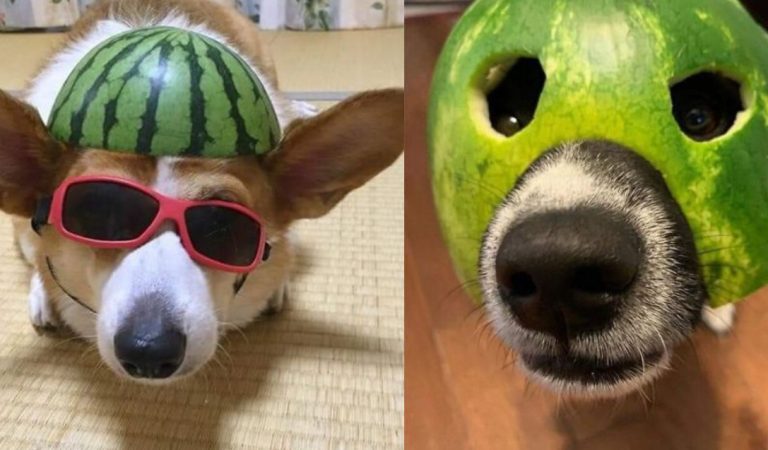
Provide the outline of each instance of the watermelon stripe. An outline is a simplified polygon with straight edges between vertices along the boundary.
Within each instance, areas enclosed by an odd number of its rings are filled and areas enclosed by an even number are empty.
[[[89,58],[85,64],[81,67],[76,67],[74,71],[70,75],[62,88],[62,93],[66,93],[63,97],[57,101],[57,105],[53,110],[49,118],[49,123],[53,123],[55,119],[57,119],[61,109],[67,104],[74,93],[77,89],[72,89],[73,84],[78,81],[83,74],[88,72],[99,56],[105,51],[110,49],[118,43],[112,42],[96,50],[92,58]],[[139,42],[144,38],[136,36],[128,42],[131,43]]]
[[[91,68],[100,55],[118,45],[125,45],[126,47],[104,64],[104,67],[112,67],[114,63],[140,45],[147,39],[154,37],[162,31],[152,30],[150,34],[138,33],[127,42],[121,42],[118,40],[109,43],[98,49],[87,61],[82,68],[73,72],[61,90],[67,94],[58,102],[58,107],[56,107],[50,117],[49,123],[56,121],[61,110],[69,101],[77,89],[71,89],[73,83],[81,78],[83,74],[87,73]],[[101,70],[101,68],[96,69]]]
[[[122,83],[120,88],[114,98],[108,101],[105,106],[105,113],[103,137],[103,141],[102,146],[107,148],[109,135],[113,128],[117,123],[117,107],[120,97],[128,82],[132,78],[140,72],[140,67],[151,54],[151,51],[143,56],[142,56],[132,68],[121,77]]]
[[[117,122],[116,115],[117,103],[121,93],[127,83],[124,80],[122,85],[116,96],[105,104],[105,117],[103,125],[102,138],[102,147],[107,148],[108,137],[111,130]]]
[[[102,84],[103,84],[111,73],[113,65],[107,65],[107,70],[100,73],[97,79],[86,93],[77,112],[72,115],[70,119],[70,125],[71,129],[69,142],[79,142],[82,138],[83,121],[90,105]],[[162,39],[160,43],[156,43],[146,52],[142,56],[136,63],[131,70],[132,72],[136,68],[159,47],[163,44]],[[142,40],[134,45],[124,48],[114,59],[124,56],[123,54],[128,54],[140,45],[147,43],[147,40]]]
[[[114,98],[108,101],[105,105],[105,117],[103,125],[103,134],[102,147],[106,148],[108,144],[109,134],[117,122],[116,114],[117,112],[117,105],[121,95],[127,83],[127,78],[123,78],[121,86]]]
[[[173,50],[168,58],[168,65],[165,88],[160,92],[156,115],[158,132],[153,136],[150,155],[161,156],[169,154],[180,154],[189,146],[193,132],[190,116],[191,91],[189,63],[189,57],[186,47],[190,37],[186,34],[180,34],[171,40]],[[187,89],[174,89],[174,86],[183,86]]]
[[[157,129],[157,119],[156,115],[158,107],[160,93],[165,84],[165,78],[167,70],[168,61],[168,57],[173,49],[173,45],[166,43],[160,48],[159,66],[156,73],[153,74],[150,80],[151,86],[150,94],[146,101],[145,113],[142,117],[142,125],[139,131],[136,152],[145,154],[151,151],[152,140]]]
[[[242,116],[239,110],[238,101],[240,95],[237,91],[234,84],[232,73],[223,58],[220,50],[212,46],[208,46],[206,54],[216,66],[217,71],[222,78],[226,95],[231,104],[230,115],[235,123],[237,134],[236,150],[238,154],[243,155],[251,154],[256,146],[258,146],[258,140],[254,138],[249,134]]]
[[[191,93],[192,99],[190,103],[190,116],[193,130],[190,143],[188,148],[184,150],[184,154],[191,155],[200,155],[206,142],[212,142],[212,139],[206,128],[205,107],[205,98],[200,85],[202,77],[203,70],[197,58],[191,57],[189,61],[191,80]],[[191,37],[186,47],[190,55],[197,55]]]
[[[270,102],[262,102],[264,105],[264,109],[268,115],[270,124],[275,124],[279,123],[276,112]],[[255,98],[259,101],[259,99],[268,99],[269,97],[264,87],[260,84],[253,83],[252,90]],[[269,147],[272,148],[277,144],[278,138],[274,135],[277,131],[279,134],[279,129],[271,126],[268,127],[269,137]],[[235,60],[237,61],[245,72],[251,72],[255,70],[242,58],[237,55],[233,55]]]
[[[106,148],[108,146],[110,133],[117,124],[117,107],[123,91],[128,84],[129,80],[139,74],[141,69],[141,65],[152,55],[153,51],[150,51],[139,59],[134,66],[121,77],[122,81],[122,84],[114,99],[110,100],[105,107],[105,118],[104,122],[105,130],[103,134],[103,141],[102,146]],[[177,45],[170,44],[174,47]]]

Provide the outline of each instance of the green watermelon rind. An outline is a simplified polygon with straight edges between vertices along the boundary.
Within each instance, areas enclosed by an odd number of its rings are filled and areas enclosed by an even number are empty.
[[[264,86],[252,68],[236,53],[214,39],[195,32],[172,27],[152,27],[131,30],[111,37],[89,52],[77,65],[65,82],[55,101],[49,120],[49,128],[56,139],[80,147],[162,156],[230,157],[239,155],[262,154],[275,149],[282,135],[275,109]]]
[[[768,48],[768,36],[737,3],[729,0],[676,0],[672,2],[653,2],[642,0],[600,0],[596,2],[574,2],[566,0],[543,0],[539,2],[478,0],[464,15],[449,38],[437,65],[431,93],[428,129],[433,189],[444,236],[462,282],[476,279],[481,238],[495,209],[526,167],[548,148],[573,140],[606,139],[631,147],[660,169],[692,228],[713,307],[738,300],[768,283]],[[744,82],[749,108],[726,135],[705,143],[691,141],[679,129],[671,113],[670,83],[701,70],[717,70]],[[534,120],[525,130],[508,139],[492,131],[484,112],[482,84],[489,67],[522,56],[538,56],[548,77]]]

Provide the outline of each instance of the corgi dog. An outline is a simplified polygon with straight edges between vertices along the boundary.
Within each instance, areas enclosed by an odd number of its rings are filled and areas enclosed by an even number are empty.
[[[244,326],[259,316],[279,311],[283,303],[295,250],[289,237],[292,222],[324,216],[347,195],[394,162],[403,151],[403,89],[388,89],[360,93],[315,116],[288,100],[278,89],[273,66],[260,45],[258,32],[249,20],[230,7],[208,0],[115,0],[98,2],[74,25],[61,46],[49,57],[20,100],[0,90],[0,209],[13,216],[15,235],[23,256],[32,266],[28,314],[38,330],[65,326],[97,345],[101,358],[117,376],[151,384],[166,383],[194,373],[214,356],[220,336],[229,328]],[[53,137],[49,124],[56,97],[79,62],[97,46],[122,32],[156,26],[178,28],[206,36],[240,56],[262,83],[283,134],[275,149],[263,154],[226,157],[166,156],[110,151],[98,146],[78,146]],[[127,229],[134,233],[128,241],[116,236]]]

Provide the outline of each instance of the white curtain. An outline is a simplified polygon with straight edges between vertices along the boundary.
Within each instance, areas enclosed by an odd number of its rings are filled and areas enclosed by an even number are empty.
[[[215,0],[220,3],[230,4],[254,20],[260,20],[263,28],[270,29],[282,28],[318,30],[391,27],[403,25],[404,0]],[[76,21],[82,11],[96,0],[0,0],[0,29],[41,28],[62,27],[70,25]]]
[[[71,25],[79,16],[80,5],[77,0],[0,0],[0,27],[7,28],[42,28],[59,27]]]
[[[373,28],[402,26],[404,19],[404,0],[256,0],[260,2],[261,18],[262,27],[267,29],[284,28],[314,30]],[[238,0],[246,3],[254,0]]]

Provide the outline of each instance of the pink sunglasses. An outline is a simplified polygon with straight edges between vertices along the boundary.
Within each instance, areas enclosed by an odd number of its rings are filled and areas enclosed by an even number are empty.
[[[165,221],[170,220],[176,223],[183,245],[193,260],[219,270],[240,273],[249,272],[269,256],[270,247],[266,240],[263,223],[258,215],[244,206],[231,202],[216,200],[194,201],[168,197],[133,181],[111,176],[81,176],[67,179],[55,190],[50,206],[50,212],[32,224],[37,228],[43,223],[51,223],[65,238],[97,248],[136,248],[149,241]]]

